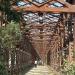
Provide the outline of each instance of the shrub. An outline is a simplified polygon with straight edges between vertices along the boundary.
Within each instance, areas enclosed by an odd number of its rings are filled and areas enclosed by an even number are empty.
[[[5,67],[5,65],[0,62],[0,75],[8,75],[8,73]]]
[[[71,62],[71,63],[66,61],[65,59],[63,66],[64,64],[63,69],[63,74],[66,75],[75,75],[75,62]]]

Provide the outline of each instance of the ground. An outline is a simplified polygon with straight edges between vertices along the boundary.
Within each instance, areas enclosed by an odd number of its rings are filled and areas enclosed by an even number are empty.
[[[51,68],[47,66],[36,66],[38,67],[34,67],[26,73],[23,75],[61,75],[55,71]]]

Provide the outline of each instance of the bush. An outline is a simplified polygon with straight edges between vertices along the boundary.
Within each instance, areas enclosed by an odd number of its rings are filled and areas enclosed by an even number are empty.
[[[70,63],[65,60],[63,66],[64,64],[63,69],[63,74],[66,75],[75,75],[75,62],[72,62]]]
[[[8,24],[6,27],[0,27],[0,61],[1,63],[0,63],[0,75],[8,75],[8,69],[6,69],[6,66],[7,68],[10,68],[8,67],[9,64],[8,64],[8,60],[9,60],[9,55],[6,54],[10,53],[10,55],[12,55],[12,53],[16,54],[14,53],[16,49],[17,42],[21,40],[21,32],[20,31],[19,23],[16,23],[12,21],[11,23]],[[14,62],[13,58],[11,58],[13,63]],[[8,65],[7,64],[8,64]]]
[[[0,63],[0,75],[8,75],[8,73],[6,69],[4,64]]]

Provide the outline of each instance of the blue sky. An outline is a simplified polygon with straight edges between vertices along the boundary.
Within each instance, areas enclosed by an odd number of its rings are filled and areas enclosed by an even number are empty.
[[[22,6],[26,4],[27,3],[21,1],[17,3],[18,6]],[[57,6],[59,7],[63,5],[57,2],[53,4]],[[45,0],[37,0],[35,0],[40,2],[38,3],[42,3],[43,1],[47,1]]]

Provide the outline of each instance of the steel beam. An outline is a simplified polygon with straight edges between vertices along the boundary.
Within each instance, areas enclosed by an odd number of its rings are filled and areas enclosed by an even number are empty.
[[[29,6],[25,7],[26,6],[17,7],[19,6],[12,6],[12,10],[15,10],[19,12],[25,12],[23,11],[28,12],[28,11],[35,12],[45,12],[58,13],[75,13],[75,5],[70,5],[72,6],[68,8],[66,7],[61,8],[55,7],[50,7],[46,6],[38,7],[34,5],[30,5],[32,6],[27,7]]]

